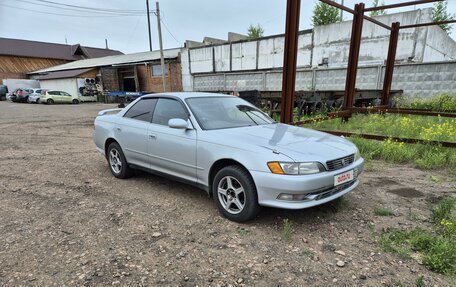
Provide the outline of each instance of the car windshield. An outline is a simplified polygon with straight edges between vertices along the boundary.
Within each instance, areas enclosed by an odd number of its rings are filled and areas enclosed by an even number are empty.
[[[206,130],[242,127],[269,124],[275,123],[275,121],[262,111],[254,107],[244,100],[233,96],[228,96],[226,97],[212,97],[190,98],[186,100],[186,101],[201,127]]]

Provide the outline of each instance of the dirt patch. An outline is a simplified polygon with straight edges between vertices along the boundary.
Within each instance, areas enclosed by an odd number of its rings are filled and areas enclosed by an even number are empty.
[[[428,270],[413,259],[405,260],[394,254],[383,251],[377,243],[378,235],[384,227],[411,229],[417,226],[427,228],[429,215],[428,202],[422,198],[397,196],[390,192],[399,189],[419,190],[426,198],[445,196],[442,192],[456,189],[455,183],[447,171],[439,172],[439,183],[431,182],[428,173],[404,165],[396,166],[381,162],[372,162],[372,168],[361,175],[359,187],[339,201],[304,210],[286,210],[263,208],[256,220],[243,224],[233,223],[220,216],[212,200],[205,192],[190,186],[140,172],[129,180],[119,180],[112,177],[105,159],[97,153],[91,139],[92,129],[91,123],[99,110],[111,108],[115,105],[92,104],[70,105],[34,105],[0,102],[0,156],[2,167],[0,181],[0,286],[288,286],[413,286],[418,276],[424,276],[425,286],[451,286],[447,278]],[[379,206],[394,211],[395,216],[383,217],[374,215],[373,209]],[[289,240],[284,237],[284,218],[291,222],[291,236]]]
[[[413,188],[409,188],[405,187],[404,188],[400,188],[389,190],[386,191],[389,193],[391,193],[402,197],[409,198],[417,198],[424,197],[424,194],[421,192]]]

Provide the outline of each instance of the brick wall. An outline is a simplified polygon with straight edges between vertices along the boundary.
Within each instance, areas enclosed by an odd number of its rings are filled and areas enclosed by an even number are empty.
[[[138,65],[138,76],[139,84],[141,91],[153,92],[156,93],[163,92],[162,77],[160,76],[152,76],[152,69],[151,65]],[[167,86],[167,91],[176,92],[182,91],[181,66],[179,62],[175,61],[168,61],[168,75],[165,79]],[[159,62],[154,63],[152,64],[159,64]]]
[[[159,62],[154,62],[148,65],[140,64],[137,65],[137,74],[139,86],[139,91],[158,93],[163,92],[162,77],[160,76],[153,76],[151,69],[152,69],[151,65],[161,63]],[[168,61],[168,75],[165,79],[167,83],[167,91],[176,92],[182,91],[181,64],[177,61]],[[113,91],[121,91],[122,87],[122,83],[120,83],[120,78],[117,67],[102,67],[100,70],[104,90]]]
[[[119,91],[120,89],[119,84],[119,80],[117,72],[117,68],[113,67],[102,67],[101,69],[100,67],[101,78],[104,90],[113,91]]]

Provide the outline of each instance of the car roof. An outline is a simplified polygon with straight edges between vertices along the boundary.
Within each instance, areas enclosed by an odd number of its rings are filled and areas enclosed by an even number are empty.
[[[141,97],[149,97],[166,96],[177,97],[183,100],[190,98],[209,97],[210,97],[231,96],[227,94],[218,93],[198,92],[170,92],[166,93],[148,94]]]

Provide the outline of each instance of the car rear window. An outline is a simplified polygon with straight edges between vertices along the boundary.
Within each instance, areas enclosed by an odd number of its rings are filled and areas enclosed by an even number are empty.
[[[152,118],[152,113],[157,102],[157,98],[152,98],[148,99],[142,99],[135,104],[125,113],[124,117],[138,120],[142,121],[151,122]]]

